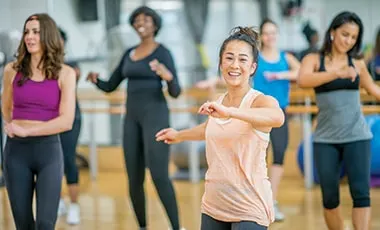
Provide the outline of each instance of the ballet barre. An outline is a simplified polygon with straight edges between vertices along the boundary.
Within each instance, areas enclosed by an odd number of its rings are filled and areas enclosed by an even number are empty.
[[[91,178],[94,180],[97,178],[98,170],[98,157],[97,150],[96,135],[95,128],[96,124],[94,116],[96,114],[105,114],[120,115],[124,115],[126,112],[125,106],[118,105],[120,106],[112,106],[108,108],[81,108],[81,113],[87,113],[89,118],[89,133],[90,137],[89,150],[89,166]],[[196,183],[200,181],[200,171],[199,167],[200,157],[197,149],[197,142],[191,142],[189,156],[189,164],[190,178],[193,183]],[[196,114],[199,108],[194,106],[195,107],[183,108],[171,108],[169,112],[176,113],[191,113]],[[192,126],[196,126],[195,122],[190,122]]]
[[[312,134],[312,124],[311,115],[318,113],[318,107],[314,105],[311,105],[310,95],[306,94],[303,105],[291,105],[287,107],[286,113],[291,114],[301,114],[302,116],[304,149],[304,157],[305,175],[304,179],[305,187],[308,189],[312,188],[314,184],[313,179],[313,164],[311,136]],[[123,115],[127,112],[124,105],[120,105],[116,106],[112,106],[108,108],[82,108],[82,112],[90,115],[90,152],[89,156],[90,160],[90,173],[92,178],[96,180],[97,174],[97,147],[96,143],[94,114],[104,114],[104,113],[116,115]],[[189,164],[190,178],[193,183],[196,183],[200,181],[200,174],[199,161],[200,157],[196,147],[196,142],[192,142],[189,154]],[[190,106],[186,107],[170,107],[170,113],[187,113],[196,114],[199,108],[198,106]],[[373,105],[365,105],[361,107],[364,114],[380,113],[380,107]],[[91,100],[104,100],[104,98],[88,98]],[[118,100],[112,100],[115,102],[122,102],[118,101],[123,97],[119,97]]]
[[[306,188],[312,188],[313,184],[312,149],[311,137],[312,131],[312,127],[311,114],[318,113],[318,108],[311,104],[315,103],[315,94],[313,89],[302,89],[292,85],[289,96],[291,105],[287,107],[287,114],[301,114],[302,116],[304,147],[305,185]],[[92,178],[96,180],[97,172],[97,159],[94,114],[105,113],[122,115],[126,113],[124,104],[127,96],[125,90],[118,90],[112,93],[105,93],[92,89],[78,90],[78,97],[80,101],[89,102],[93,103],[97,101],[106,101],[111,104],[117,104],[120,106],[112,106],[108,108],[82,108],[82,111],[89,114],[90,132],[90,169]],[[216,98],[220,95],[225,92],[225,88],[219,88],[203,90],[196,88],[183,89],[180,96],[177,100],[183,100],[187,103],[191,101],[199,105],[208,100],[212,100]],[[196,146],[196,142],[192,142],[189,155],[190,177],[191,181],[195,183],[200,181],[200,176],[199,161],[200,157]],[[188,106],[184,108],[170,108],[171,113],[197,113],[199,106],[188,107]],[[364,89],[360,89],[361,102],[373,102],[377,100],[372,96],[368,95]],[[365,114],[372,113],[380,113],[380,107],[376,106],[363,106],[363,111]],[[172,100],[164,90],[165,95],[167,96],[169,105]],[[198,125],[192,120],[190,120],[191,126]],[[298,105],[292,105],[293,104],[300,104]]]

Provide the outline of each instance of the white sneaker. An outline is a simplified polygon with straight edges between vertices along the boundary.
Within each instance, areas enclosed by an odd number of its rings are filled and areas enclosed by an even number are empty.
[[[64,200],[62,199],[60,199],[58,210],[58,217],[65,215],[67,212],[66,206]]]
[[[68,209],[66,222],[71,225],[76,225],[80,223],[80,208],[79,204],[75,203],[71,203]]]
[[[276,200],[274,203],[275,220],[276,221],[283,221],[285,218],[284,214],[281,212],[278,206],[278,202]]]

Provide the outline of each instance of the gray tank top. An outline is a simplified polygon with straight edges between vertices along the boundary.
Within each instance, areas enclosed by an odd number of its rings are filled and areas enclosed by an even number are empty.
[[[314,88],[316,95],[316,102],[319,109],[317,116],[317,126],[313,137],[314,142],[327,143],[342,143],[372,139],[372,134],[366,122],[363,114],[361,110],[361,105],[359,87],[359,75],[354,82],[348,79],[337,79]],[[324,56],[321,54],[320,67],[320,71],[325,71],[324,60]],[[348,56],[348,64],[353,66],[352,58]]]

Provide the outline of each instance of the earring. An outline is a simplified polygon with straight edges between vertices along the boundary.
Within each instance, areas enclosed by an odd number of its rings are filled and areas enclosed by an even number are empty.
[[[334,40],[334,36],[332,35],[330,35],[330,39],[333,40]]]

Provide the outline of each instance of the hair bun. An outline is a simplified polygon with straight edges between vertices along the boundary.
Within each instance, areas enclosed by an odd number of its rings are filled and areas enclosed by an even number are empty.
[[[231,30],[230,36],[233,37],[240,37],[245,36],[249,38],[252,42],[256,44],[256,47],[260,47],[260,42],[259,33],[252,27],[247,27],[237,26]]]

